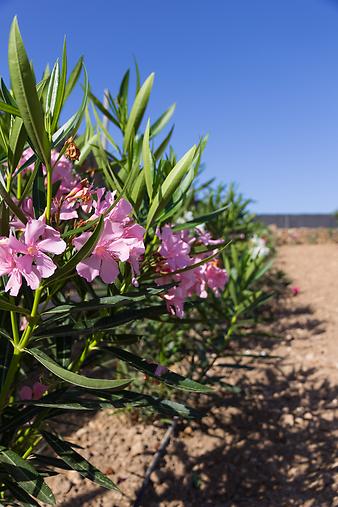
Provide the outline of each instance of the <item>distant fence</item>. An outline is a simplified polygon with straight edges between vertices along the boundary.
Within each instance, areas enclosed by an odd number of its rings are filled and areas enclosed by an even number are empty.
[[[257,214],[257,219],[267,225],[275,225],[280,228],[298,228],[302,227],[313,228],[336,228],[338,225],[337,219],[333,215],[327,214]]]

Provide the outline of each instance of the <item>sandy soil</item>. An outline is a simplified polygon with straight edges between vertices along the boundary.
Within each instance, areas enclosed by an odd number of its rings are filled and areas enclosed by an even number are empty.
[[[286,507],[290,506],[313,507],[338,507],[338,458],[336,413],[338,406],[338,288],[338,244],[320,245],[294,245],[280,247],[279,263],[300,289],[300,294],[290,299],[284,308],[280,308],[271,329],[283,335],[283,341],[276,341],[273,348],[261,339],[255,346],[254,352],[265,350],[282,358],[253,364],[257,368],[250,370],[225,370],[231,382],[235,381],[244,388],[241,395],[217,394],[209,402],[211,409],[209,415],[182,428],[172,440],[158,469],[153,474],[142,504],[147,507],[186,507],[190,506],[235,507]],[[119,484],[123,494],[108,492],[82,479],[75,473],[69,472],[63,478],[55,477],[50,479],[60,507],[128,507],[132,505],[147,468],[165,432],[165,428],[149,426],[105,411],[98,414],[68,438],[84,447],[81,452]],[[223,361],[219,361],[218,371],[222,366]]]

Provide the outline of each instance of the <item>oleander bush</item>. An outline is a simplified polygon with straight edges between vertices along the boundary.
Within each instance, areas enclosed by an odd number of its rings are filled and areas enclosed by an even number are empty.
[[[249,212],[250,201],[243,198],[232,185],[227,190],[223,185],[214,189],[209,183],[202,194],[192,189],[188,201],[188,208],[182,210],[184,215],[174,217],[177,224],[174,228],[177,235],[188,219],[199,231],[201,243],[208,242],[214,249],[220,240],[226,246],[212,263],[226,270],[226,284],[223,290],[211,293],[204,299],[196,299],[186,308],[184,317],[179,320],[169,315],[162,315],[156,320],[133,324],[135,332],[142,333],[142,339],[139,344],[144,350],[144,354],[151,350],[152,357],[165,369],[172,366],[191,378],[211,384],[215,383],[220,388],[227,391],[238,392],[238,387],[230,384],[224,378],[229,376],[226,371],[219,375],[209,375],[211,367],[216,363],[218,358],[229,356],[230,360],[225,368],[241,368],[241,358],[247,359],[248,355],[243,349],[247,349],[249,341],[252,337],[265,339],[273,336],[266,331],[266,324],[271,320],[272,306],[278,295],[285,296],[287,284],[282,272],[272,269],[273,260],[275,251],[273,241],[266,227],[255,220],[254,215]],[[204,216],[209,216],[208,223],[196,225],[194,217]],[[266,351],[261,356],[253,350],[250,356],[259,360],[271,357]],[[150,392],[155,384],[149,383],[145,386]],[[234,341],[236,348],[231,347]],[[212,241],[212,237],[220,239]]]
[[[55,505],[55,499],[44,478],[56,474],[56,469],[72,469],[101,486],[117,490],[116,485],[82,457],[76,448],[57,434],[53,420],[72,412],[95,411],[104,408],[136,408],[150,410],[165,417],[196,417],[197,411],[186,404],[186,393],[209,394],[212,381],[206,375],[216,357],[223,354],[229,340],[251,330],[259,320],[261,307],[271,295],[263,280],[270,266],[271,252],[266,245],[261,227],[248,212],[247,203],[231,188],[227,191],[198,184],[201,159],[206,139],[202,139],[179,159],[169,145],[173,128],[166,132],[174,110],[172,106],[152,123],[145,115],[154,79],[153,73],[142,83],[136,66],[136,96],[130,101],[129,70],[124,76],[116,94],[107,91],[103,102],[92,93],[82,57],[70,73],[67,67],[67,51],[64,43],[61,59],[37,81],[23,44],[18,25],[14,18],[9,37],[9,57],[10,85],[0,80],[0,384],[0,500],[2,505]],[[64,119],[63,106],[81,82],[84,98],[72,117]],[[178,363],[184,367],[179,374],[169,369]]]

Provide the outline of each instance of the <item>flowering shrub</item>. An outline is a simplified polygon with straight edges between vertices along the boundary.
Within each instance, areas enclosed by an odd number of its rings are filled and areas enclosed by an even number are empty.
[[[63,48],[62,63],[56,62],[51,72],[47,69],[41,81],[37,83],[15,19],[12,25],[9,42],[9,66],[12,89],[0,82],[0,210],[0,368],[0,499],[2,504],[38,505],[37,500],[53,506],[55,499],[43,477],[56,473],[55,468],[73,469],[101,486],[116,489],[116,485],[80,456],[73,446],[56,434],[53,418],[71,411],[96,410],[106,407],[144,406],[167,416],[193,417],[196,412],[182,403],[145,394],[125,367],[119,368],[121,363],[172,388],[189,392],[208,393],[211,387],[172,372],[154,360],[154,351],[146,349],[147,360],[140,357],[139,331],[144,323],[183,317],[189,298],[220,298],[228,279],[223,261],[217,261],[224,241],[204,230],[202,224],[215,216],[215,212],[176,225],[175,218],[184,214],[199,167],[204,141],[193,147],[178,161],[172,151],[164,157],[173,130],[156,147],[156,138],[171,118],[173,106],[151,125],[149,120],[143,133],[140,128],[154,80],[151,74],[141,87],[138,81],[135,101],[128,106],[129,72],[124,76],[117,97],[107,94],[107,105],[102,104],[90,91],[85,67],[81,58],[68,77],[66,43]],[[84,94],[80,107],[69,120],[60,126],[61,109],[82,74]],[[122,147],[118,145],[100,117],[103,112],[122,137]],[[56,452],[57,458],[42,453],[42,442]],[[78,134],[80,124],[84,124],[84,133]],[[128,344],[133,346],[133,352],[124,349]]]
[[[164,296],[170,313],[183,319],[184,313],[184,303],[186,299],[195,295],[201,298],[208,298],[207,288],[211,289],[217,297],[221,290],[223,290],[228,278],[226,271],[219,267],[216,260],[208,260],[208,253],[192,256],[191,253],[192,246],[198,241],[205,245],[222,243],[222,240],[212,240],[209,234],[203,232],[202,234],[197,228],[198,238],[191,236],[188,231],[177,232],[175,233],[169,225],[165,225],[157,234],[161,241],[161,245],[158,252],[162,259],[158,266],[162,273],[168,273],[157,280],[158,285],[168,284],[173,281],[177,282],[174,287],[170,288]]]
[[[189,274],[182,300],[193,286],[194,290],[194,304],[188,304],[180,321],[164,314],[159,317],[160,322],[150,321],[143,325],[143,350],[153,350],[157,361],[167,368],[174,364],[189,377],[213,381],[213,377],[208,375],[210,369],[219,357],[229,356],[229,360],[223,368],[241,367],[241,345],[247,349],[250,337],[268,336],[263,326],[270,317],[270,299],[280,294],[285,294],[285,279],[271,269],[274,251],[267,229],[254,219],[248,208],[249,201],[245,199],[231,186],[226,190],[222,186],[214,190],[210,183],[199,192],[193,187],[183,207],[174,218],[177,225],[167,229],[159,252],[165,257],[175,256],[175,248],[181,253],[182,265],[186,265],[191,254],[202,245],[212,249],[222,245],[218,258],[200,265],[201,272],[196,278],[202,277],[203,285],[189,284],[190,279],[197,279],[192,275],[193,269]],[[225,380],[221,380],[219,374],[214,380],[223,390],[237,391],[237,387],[229,384],[228,369],[224,373]],[[171,301],[182,303],[177,297],[182,293],[173,288]],[[210,287],[207,299],[199,299],[203,292],[203,287]],[[180,230],[181,224],[186,224],[188,219],[193,235],[185,229]],[[134,332],[140,332],[141,323],[134,323]],[[178,269],[176,265],[166,262],[168,270]],[[203,216],[209,217],[205,224],[200,223]],[[146,385],[150,393],[154,389],[154,385]],[[261,254],[257,247],[266,249]],[[197,219],[199,226],[195,226]]]

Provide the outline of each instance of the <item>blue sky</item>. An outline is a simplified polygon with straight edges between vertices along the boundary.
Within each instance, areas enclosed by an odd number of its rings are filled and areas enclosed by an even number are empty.
[[[137,58],[143,79],[153,70],[156,75],[149,114],[152,120],[173,102],[177,102],[173,147],[181,155],[204,134],[209,133],[209,142],[205,154],[205,178],[216,177],[218,181],[235,181],[243,193],[256,201],[252,208],[259,212],[330,212],[338,208],[338,3],[334,0],[174,0],[166,1],[66,0],[0,0],[0,73],[7,77],[7,40],[12,17],[17,13],[26,48],[39,76],[46,62],[52,63],[61,52],[63,36],[67,36],[70,63],[74,63],[80,54],[84,55],[93,90],[100,96],[106,86],[115,92],[125,69],[133,64],[133,55]]]

